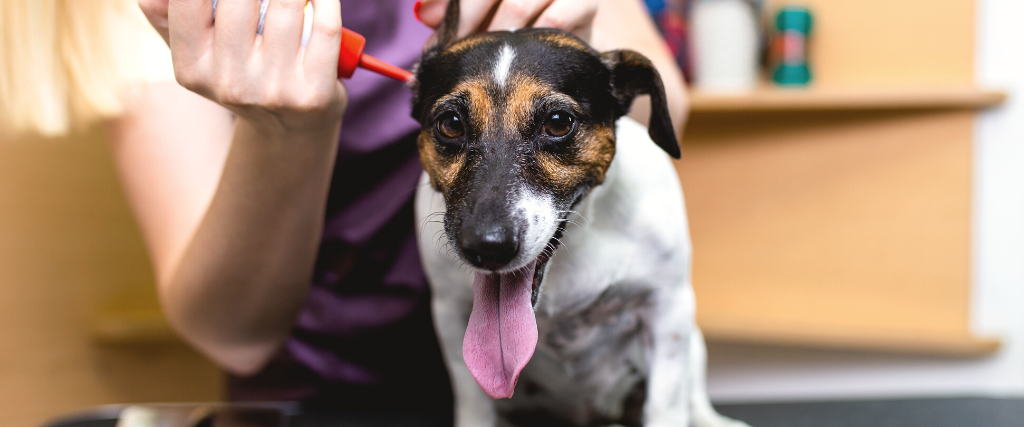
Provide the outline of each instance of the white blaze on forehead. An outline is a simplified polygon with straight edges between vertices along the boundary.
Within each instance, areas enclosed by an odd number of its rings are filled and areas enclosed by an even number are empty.
[[[493,76],[495,82],[500,86],[504,86],[510,73],[512,63],[516,55],[513,49],[508,45],[503,45],[499,52],[497,61],[495,65]]]

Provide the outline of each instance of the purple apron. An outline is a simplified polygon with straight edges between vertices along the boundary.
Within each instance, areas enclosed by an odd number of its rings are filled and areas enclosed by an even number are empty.
[[[343,119],[338,154],[327,205],[323,234],[311,288],[304,306],[285,345],[263,371],[249,378],[229,377],[228,391],[230,400],[299,400],[314,408],[330,410],[433,413],[448,418],[451,413],[451,391],[431,320],[428,289],[416,245],[412,201],[421,168],[414,142],[420,125],[410,117],[411,92],[399,82],[360,69],[346,83],[350,100]],[[341,0],[343,25],[367,37],[366,52],[408,70],[419,58],[424,42],[432,31],[413,18],[413,0]]]

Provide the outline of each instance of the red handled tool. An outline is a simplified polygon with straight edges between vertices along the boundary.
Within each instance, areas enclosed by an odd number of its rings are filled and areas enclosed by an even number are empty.
[[[408,71],[387,63],[375,57],[363,53],[366,41],[362,35],[348,29],[343,28],[337,72],[340,78],[350,79],[356,68],[360,67],[391,78],[405,82],[409,82],[413,77],[412,73]]]

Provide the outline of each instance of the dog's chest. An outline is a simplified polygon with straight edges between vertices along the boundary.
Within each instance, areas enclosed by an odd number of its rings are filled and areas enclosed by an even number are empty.
[[[533,424],[539,421],[528,417],[540,417],[542,413],[573,422],[577,425],[612,422],[638,417],[643,403],[647,365],[644,355],[649,342],[647,323],[654,300],[654,292],[649,286],[626,283],[620,283],[608,287],[593,300],[573,310],[561,310],[552,315],[538,313],[539,342],[535,354],[521,375],[512,399],[498,402],[498,409],[511,419]]]

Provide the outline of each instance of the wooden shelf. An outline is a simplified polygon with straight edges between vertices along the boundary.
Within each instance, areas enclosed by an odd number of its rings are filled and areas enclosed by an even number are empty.
[[[829,349],[959,357],[978,357],[994,354],[1001,346],[1001,340],[994,338],[982,338],[965,335],[939,335],[906,331],[845,330],[809,325],[776,325],[764,323],[757,324],[722,320],[702,319],[699,323],[707,340],[713,342],[721,342]]]
[[[803,326],[794,327],[766,324],[742,324],[735,322],[702,319],[700,325],[707,339],[713,342],[725,342],[867,351],[964,357],[984,356],[995,353],[1001,346],[1000,340],[991,338],[978,338],[967,336],[933,336],[903,332],[855,331],[844,331]],[[94,343],[105,345],[133,345],[178,344],[182,341],[159,312],[134,312],[108,313],[101,315],[93,325],[91,337]]]
[[[787,89],[765,87],[744,93],[717,93],[694,90],[690,92],[691,111],[695,113],[783,112],[788,111],[890,110],[905,109],[984,109],[1002,104],[1007,98],[1006,92],[966,87],[962,88],[813,88]]]
[[[161,312],[153,310],[140,310],[136,311],[122,311],[101,313],[93,322],[90,329],[90,339],[95,343],[105,345],[169,344],[175,344],[183,342],[169,325]]]

